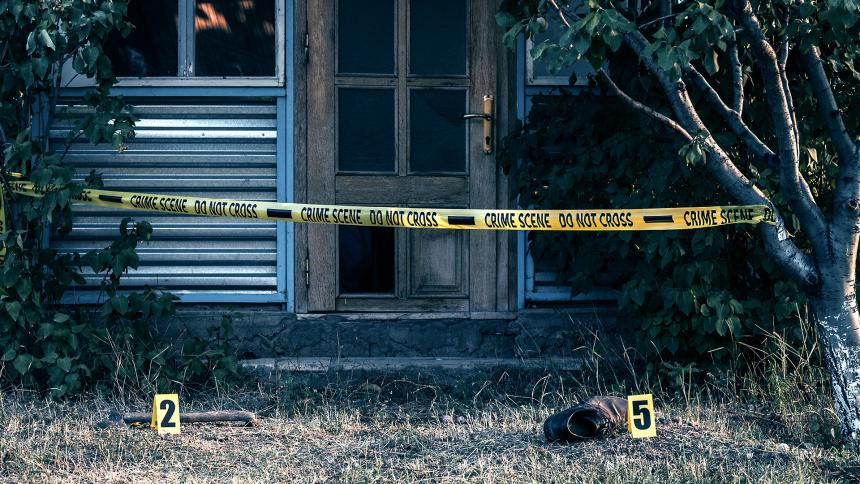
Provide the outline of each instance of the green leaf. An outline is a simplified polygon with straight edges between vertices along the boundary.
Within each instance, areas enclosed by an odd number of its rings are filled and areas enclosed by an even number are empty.
[[[744,312],[744,310],[743,306],[738,300],[734,299],[730,299],[729,304],[734,314],[740,314]]]
[[[504,29],[509,29],[516,24],[516,19],[513,15],[508,12],[500,12],[496,14],[495,19],[497,24]]]
[[[91,70],[95,67],[96,61],[99,55],[99,49],[93,46],[88,46],[83,49],[81,53],[82,58],[85,63],[87,70]]]
[[[121,315],[125,315],[128,311],[128,307],[129,307],[127,298],[122,296],[114,296],[111,300],[111,304],[114,310],[115,310]]]
[[[622,41],[622,36],[618,32],[613,29],[609,29],[608,33],[603,35],[602,38],[606,43],[609,47],[612,52],[616,52],[620,48]]]
[[[727,322],[723,319],[722,318],[718,318],[715,322],[715,328],[717,332],[720,336],[725,336],[726,333],[728,328]]]
[[[33,356],[29,354],[22,354],[17,356],[13,362],[13,367],[17,370],[19,374],[24,375],[28,372],[30,368],[33,361]]]
[[[718,55],[716,50],[712,50],[708,55],[708,53],[704,54],[703,59],[704,65],[706,70],[708,74],[712,75],[716,74],[719,70]]]
[[[8,348],[3,354],[1,359],[0,360],[5,361],[9,361],[13,360],[16,356],[17,354],[14,348]]]
[[[51,65],[51,61],[45,57],[38,57],[33,59],[32,58],[33,70],[34,72],[39,79],[44,79]]]
[[[54,335],[54,325],[50,323],[41,323],[37,332],[37,336],[40,340],[44,340]]]
[[[33,65],[29,62],[19,65],[19,74],[24,82],[25,86],[28,87],[32,86],[35,82],[35,78],[33,72]]]
[[[575,37],[573,43],[573,47],[577,54],[584,55],[588,50],[590,46],[592,41],[591,36],[587,35],[582,32],[578,32]]]
[[[57,323],[62,323],[68,321],[71,317],[67,314],[57,312],[54,316],[53,320]]]
[[[544,41],[536,45],[531,49],[530,54],[533,60],[539,60],[548,47],[552,45],[548,40],[544,40]]]
[[[45,47],[55,51],[56,47],[49,33],[45,30],[41,30],[39,33],[41,42]]]
[[[734,335],[739,335],[741,331],[741,324],[739,318],[736,316],[731,316],[726,319],[727,326],[730,332]]]
[[[14,321],[17,321],[21,313],[22,307],[21,303],[17,301],[13,301],[5,304],[5,308]]]
[[[63,370],[63,371],[68,372],[71,370],[72,363],[72,359],[68,357],[63,357],[65,358],[58,358],[56,361],[57,366]]]

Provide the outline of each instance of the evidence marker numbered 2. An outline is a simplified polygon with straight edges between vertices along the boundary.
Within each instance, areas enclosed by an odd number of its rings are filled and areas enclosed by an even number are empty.
[[[627,231],[696,229],[738,224],[774,223],[773,210],[763,205],[692,207],[644,209],[568,210],[500,210],[322,205],[204,198],[178,195],[125,192],[86,188],[80,195],[74,197],[74,202],[108,207],[153,212],[247,219],[263,219],[309,223],[384,227],[496,230],[585,231]],[[12,191],[22,195],[40,197],[54,189],[36,185],[19,177],[10,186]]]

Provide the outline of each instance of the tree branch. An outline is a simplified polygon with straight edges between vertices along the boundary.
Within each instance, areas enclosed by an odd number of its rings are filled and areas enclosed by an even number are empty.
[[[692,141],[693,137],[676,121],[646,105],[639,102],[630,97],[627,93],[623,92],[601,67],[597,73],[600,80],[617,96],[626,104],[636,111],[657,120],[678,133],[687,141]]]
[[[791,126],[793,130],[797,153],[799,153],[800,149],[799,140],[799,130],[797,121],[796,112],[793,101],[793,97],[788,80],[786,68],[788,59],[789,45],[787,39],[780,44],[778,54],[778,71],[782,88],[785,94],[787,105],[789,110]]]
[[[840,165],[851,162],[857,155],[858,146],[852,140],[844,124],[840,110],[837,104],[830,84],[819,54],[813,47],[802,55],[812,90],[817,102],[819,111],[822,117],[830,137],[834,144],[840,159]]]
[[[563,10],[556,0],[549,0],[552,5],[559,15],[561,20],[567,27],[569,29],[571,26],[570,22],[567,20],[565,12]]]
[[[827,245],[828,229],[823,215],[813,199],[811,191],[800,173],[798,146],[787,95],[780,75],[775,51],[765,37],[749,0],[742,0],[738,15],[747,35],[749,35],[752,52],[756,59],[764,81],[765,92],[774,125],[778,146],[778,157],[780,161],[780,184],[792,209],[800,221],[801,227],[808,235],[815,251],[820,255],[826,255],[829,251]]]
[[[839,171],[833,203],[835,227],[852,230],[860,216],[860,207],[858,201],[860,197],[860,143],[854,143],[846,129],[842,117],[820,57],[815,48],[811,48],[803,54],[803,59],[813,93],[816,99],[819,112],[839,157]]]
[[[666,95],[680,125],[689,132],[703,132],[707,133],[704,143],[707,148],[705,167],[714,177],[716,182],[725,188],[732,197],[744,204],[762,204],[773,208],[777,222],[776,226],[762,224],[760,228],[768,251],[787,274],[804,287],[815,286],[820,279],[818,271],[807,254],[802,252],[787,236],[783,222],[771,201],[740,171],[706,128],[690,98],[683,80],[675,82],[669,79],[665,71],[657,65],[653,58],[642,53],[648,46],[647,40],[638,30],[624,35],[624,42],[632,48],[651,74],[655,76]],[[824,230],[823,221],[820,225],[820,230]]]
[[[744,100],[744,84],[742,66],[739,57],[738,45],[735,39],[729,45],[730,70],[733,81],[733,109],[737,114],[742,117]]]
[[[657,18],[653,19],[638,26],[639,29],[643,29],[647,27],[656,23],[660,23],[671,18],[677,17],[681,12],[676,13],[664,15]]]
[[[692,81],[705,95],[717,112],[723,119],[733,133],[758,157],[764,160],[769,164],[776,162],[776,156],[772,150],[746,125],[737,111],[732,109],[727,106],[717,92],[700,72],[690,65],[684,71]]]

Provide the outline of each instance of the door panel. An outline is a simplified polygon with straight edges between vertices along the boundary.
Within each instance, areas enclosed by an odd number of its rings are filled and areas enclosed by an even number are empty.
[[[409,288],[407,296],[411,298],[418,297],[450,297],[459,298],[467,296],[467,288],[464,283],[463,273],[467,270],[466,243],[467,234],[463,231],[445,230],[427,230],[423,231],[413,230],[408,232],[409,244]]]
[[[493,156],[482,152],[482,123],[462,120],[465,113],[482,112],[483,96],[495,94],[494,0],[393,0],[374,2],[347,0],[308,0],[308,26],[309,32],[307,197],[310,202],[361,205],[466,208],[490,208],[494,206],[496,165]],[[495,302],[496,234],[445,230],[340,228],[312,225],[308,227],[308,309],[312,311],[348,310],[379,311],[493,310]],[[366,45],[353,45],[366,39]]]

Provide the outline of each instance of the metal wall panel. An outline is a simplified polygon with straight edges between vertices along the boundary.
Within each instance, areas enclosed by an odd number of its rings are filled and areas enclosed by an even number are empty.
[[[138,119],[135,138],[121,154],[107,144],[93,146],[83,138],[71,143],[66,159],[82,178],[92,170],[102,175],[106,189],[189,195],[204,197],[275,201],[277,196],[277,119],[275,99],[227,101],[222,98],[190,99],[152,98],[130,100]],[[75,223],[71,235],[51,241],[52,246],[64,251],[84,252],[109,245],[117,235],[120,220],[125,217],[147,220],[153,225],[153,239],[139,248],[141,268],[126,275],[124,288],[137,289],[147,285],[164,288],[197,301],[207,300],[200,295],[209,294],[217,302],[220,294],[257,301],[263,295],[277,295],[277,230],[275,222],[123,211],[78,204],[75,208]],[[86,108],[66,101],[58,106],[51,130],[53,149],[62,149],[67,133]],[[97,278],[88,277],[88,285],[75,289],[75,299],[82,302],[94,298],[99,285]]]

